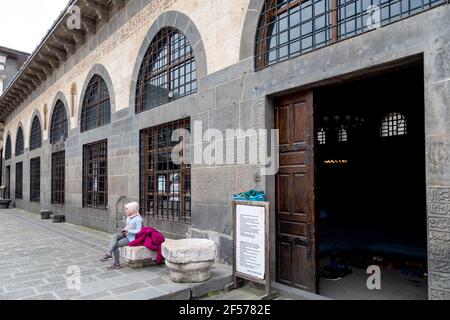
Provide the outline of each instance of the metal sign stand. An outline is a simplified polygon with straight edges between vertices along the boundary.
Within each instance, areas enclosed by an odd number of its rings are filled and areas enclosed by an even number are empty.
[[[261,300],[272,300],[279,296],[279,294],[272,290],[270,267],[270,202],[237,201],[233,201],[232,206],[233,204],[233,283],[227,286],[226,290],[228,291],[239,288],[239,283],[242,283],[243,280],[259,284],[265,286],[265,295],[261,297]],[[242,273],[237,271],[237,220],[237,206],[242,206],[265,207],[265,232],[264,230],[265,238],[265,276],[263,280],[247,274]]]

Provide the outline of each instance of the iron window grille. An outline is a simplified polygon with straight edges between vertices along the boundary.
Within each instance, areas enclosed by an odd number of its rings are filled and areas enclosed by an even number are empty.
[[[53,144],[59,143],[65,141],[68,137],[68,123],[66,109],[64,103],[60,100],[58,100],[55,106],[52,116],[50,130],[50,143]]]
[[[111,106],[109,90],[103,78],[98,75],[94,75],[87,87],[82,106],[81,125],[81,132],[85,132],[109,124],[111,121]]]
[[[36,115],[35,117],[32,124],[30,140],[30,151],[38,149],[42,147],[42,133],[41,126],[39,118]]]
[[[10,199],[11,195],[11,183],[10,178],[11,170],[11,166],[6,166],[5,169],[6,169],[5,174],[5,181],[4,183],[6,187],[5,192],[5,199]]]
[[[19,128],[16,139],[16,144],[15,155],[18,156],[24,154],[24,140],[23,129],[21,128]]]
[[[143,62],[138,77],[136,95],[136,113],[143,112],[191,94],[197,92],[197,83],[196,62],[192,48],[186,37],[177,29],[168,27],[161,30],[152,41],[144,57]]]
[[[83,207],[96,209],[107,210],[108,191],[107,193],[108,188],[107,141],[103,141],[83,146]]]
[[[326,143],[326,133],[324,129],[322,128],[318,131],[317,138],[318,136],[318,141],[320,145],[325,145]]]
[[[188,143],[182,135],[177,143],[172,141],[172,134],[179,129],[183,129],[190,130],[190,119],[185,119],[142,130],[140,134],[140,197],[141,201],[140,206],[142,215],[153,219],[184,223],[191,223],[191,167],[187,160],[186,146]],[[174,163],[172,156],[173,148],[183,142],[183,149],[180,153],[179,164]]]
[[[348,142],[348,133],[347,129],[346,129],[343,127],[339,129],[338,134],[338,142]]]
[[[30,160],[30,202],[40,202],[40,185],[41,167],[40,158],[35,158]]]
[[[256,69],[259,70],[278,62],[300,55],[336,42],[389,24],[447,2],[442,0],[311,0],[265,0],[265,4],[261,15],[257,33],[256,50]]]
[[[12,156],[12,147],[11,138],[8,134],[5,145],[5,158],[6,160],[10,160]]]
[[[16,163],[15,180],[15,198],[18,199],[22,199],[23,197],[23,164],[21,161],[20,163]]]
[[[51,200],[52,204],[61,205],[65,205],[65,151],[61,151],[52,154],[52,159],[51,182]]]
[[[382,121],[380,132],[381,137],[385,137],[400,136],[407,135],[407,121],[405,116],[400,113],[391,113],[386,115]]]

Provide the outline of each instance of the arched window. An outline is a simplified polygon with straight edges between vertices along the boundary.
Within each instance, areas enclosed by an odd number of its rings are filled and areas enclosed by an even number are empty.
[[[327,0],[308,0],[304,1],[296,0],[266,0],[260,19],[257,33],[256,50],[256,69],[261,69],[267,66],[326,45],[330,43],[332,39],[331,22],[331,1]]]
[[[20,127],[19,127],[16,139],[16,143],[15,154],[17,156],[22,155],[24,152],[24,140],[23,129]]]
[[[50,143],[53,144],[60,142],[62,142],[66,140],[68,136],[68,124],[67,115],[64,103],[60,100],[58,100],[54,108],[51,120],[50,131]]]
[[[390,113],[384,117],[382,121],[380,132],[380,136],[383,137],[401,136],[407,134],[407,121],[405,116],[400,113]]]
[[[35,116],[32,124],[30,140],[30,151],[35,150],[41,148],[42,144],[42,135],[41,124],[39,118]]]
[[[8,134],[6,141],[5,148],[5,158],[6,160],[10,160],[12,155],[12,153],[11,138]]]
[[[109,124],[111,121],[111,104],[109,91],[103,78],[98,75],[94,75],[90,81],[86,90],[83,101],[81,119],[81,132],[85,132]]]
[[[338,141],[341,142],[347,142],[348,140],[348,134],[346,129],[342,127],[342,128],[339,129],[338,136]]]
[[[136,100],[136,113],[142,112],[156,107],[191,94],[197,92],[197,83],[196,62],[192,48],[188,40],[181,32],[174,28],[169,27],[161,29],[151,43],[144,57],[137,81]]]
[[[321,128],[318,133],[318,141],[320,145],[325,145],[326,143],[326,133],[324,129],[322,128]]]
[[[441,5],[443,1],[435,0],[393,1],[329,0],[265,0],[257,31],[256,52],[256,69],[258,70],[280,61],[297,56],[336,42],[386,25],[431,7]]]

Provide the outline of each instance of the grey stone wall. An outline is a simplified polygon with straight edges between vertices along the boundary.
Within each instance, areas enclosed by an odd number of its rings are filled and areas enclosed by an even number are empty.
[[[429,239],[429,293],[431,299],[448,299],[450,290],[450,230],[448,204],[448,189],[450,185],[449,164],[449,139],[450,129],[448,109],[450,105],[450,37],[448,22],[450,18],[450,6],[445,5],[382,28],[267,68],[256,73],[249,73],[245,80],[242,105],[249,104],[251,109],[256,110],[261,99],[297,90],[312,88],[332,82],[340,81],[415,61],[422,61],[424,65],[425,79],[424,87],[425,93],[426,142],[427,158],[428,217]],[[269,178],[265,182],[270,201],[274,204],[275,194],[274,180]],[[258,1],[252,1],[254,7],[249,9],[247,25],[255,25],[254,11]],[[273,116],[271,109],[267,109],[271,102],[266,102],[266,120]],[[272,252],[275,252],[275,233],[272,231]],[[240,55],[245,58],[248,54],[245,49]],[[242,61],[253,61],[253,56]],[[244,39],[248,39],[249,35],[244,35]]]
[[[13,79],[16,74],[18,70],[18,68],[17,64],[18,64],[17,60],[9,58],[7,58],[6,61],[5,69],[4,73],[6,76],[5,80],[4,81],[3,88],[6,89],[9,85]]]
[[[449,164],[450,156],[450,118],[448,112],[450,105],[450,40],[447,38],[440,41],[435,41],[428,49],[425,54],[426,131],[427,161],[428,218],[429,238],[429,271],[430,299],[450,299],[450,187],[450,168]]]

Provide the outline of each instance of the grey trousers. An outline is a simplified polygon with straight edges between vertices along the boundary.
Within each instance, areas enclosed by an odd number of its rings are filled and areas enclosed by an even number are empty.
[[[128,239],[125,235],[121,234],[114,234],[111,241],[107,254],[114,257],[114,263],[117,265],[121,264],[120,263],[120,253],[119,248],[127,246],[129,244],[129,240]]]

